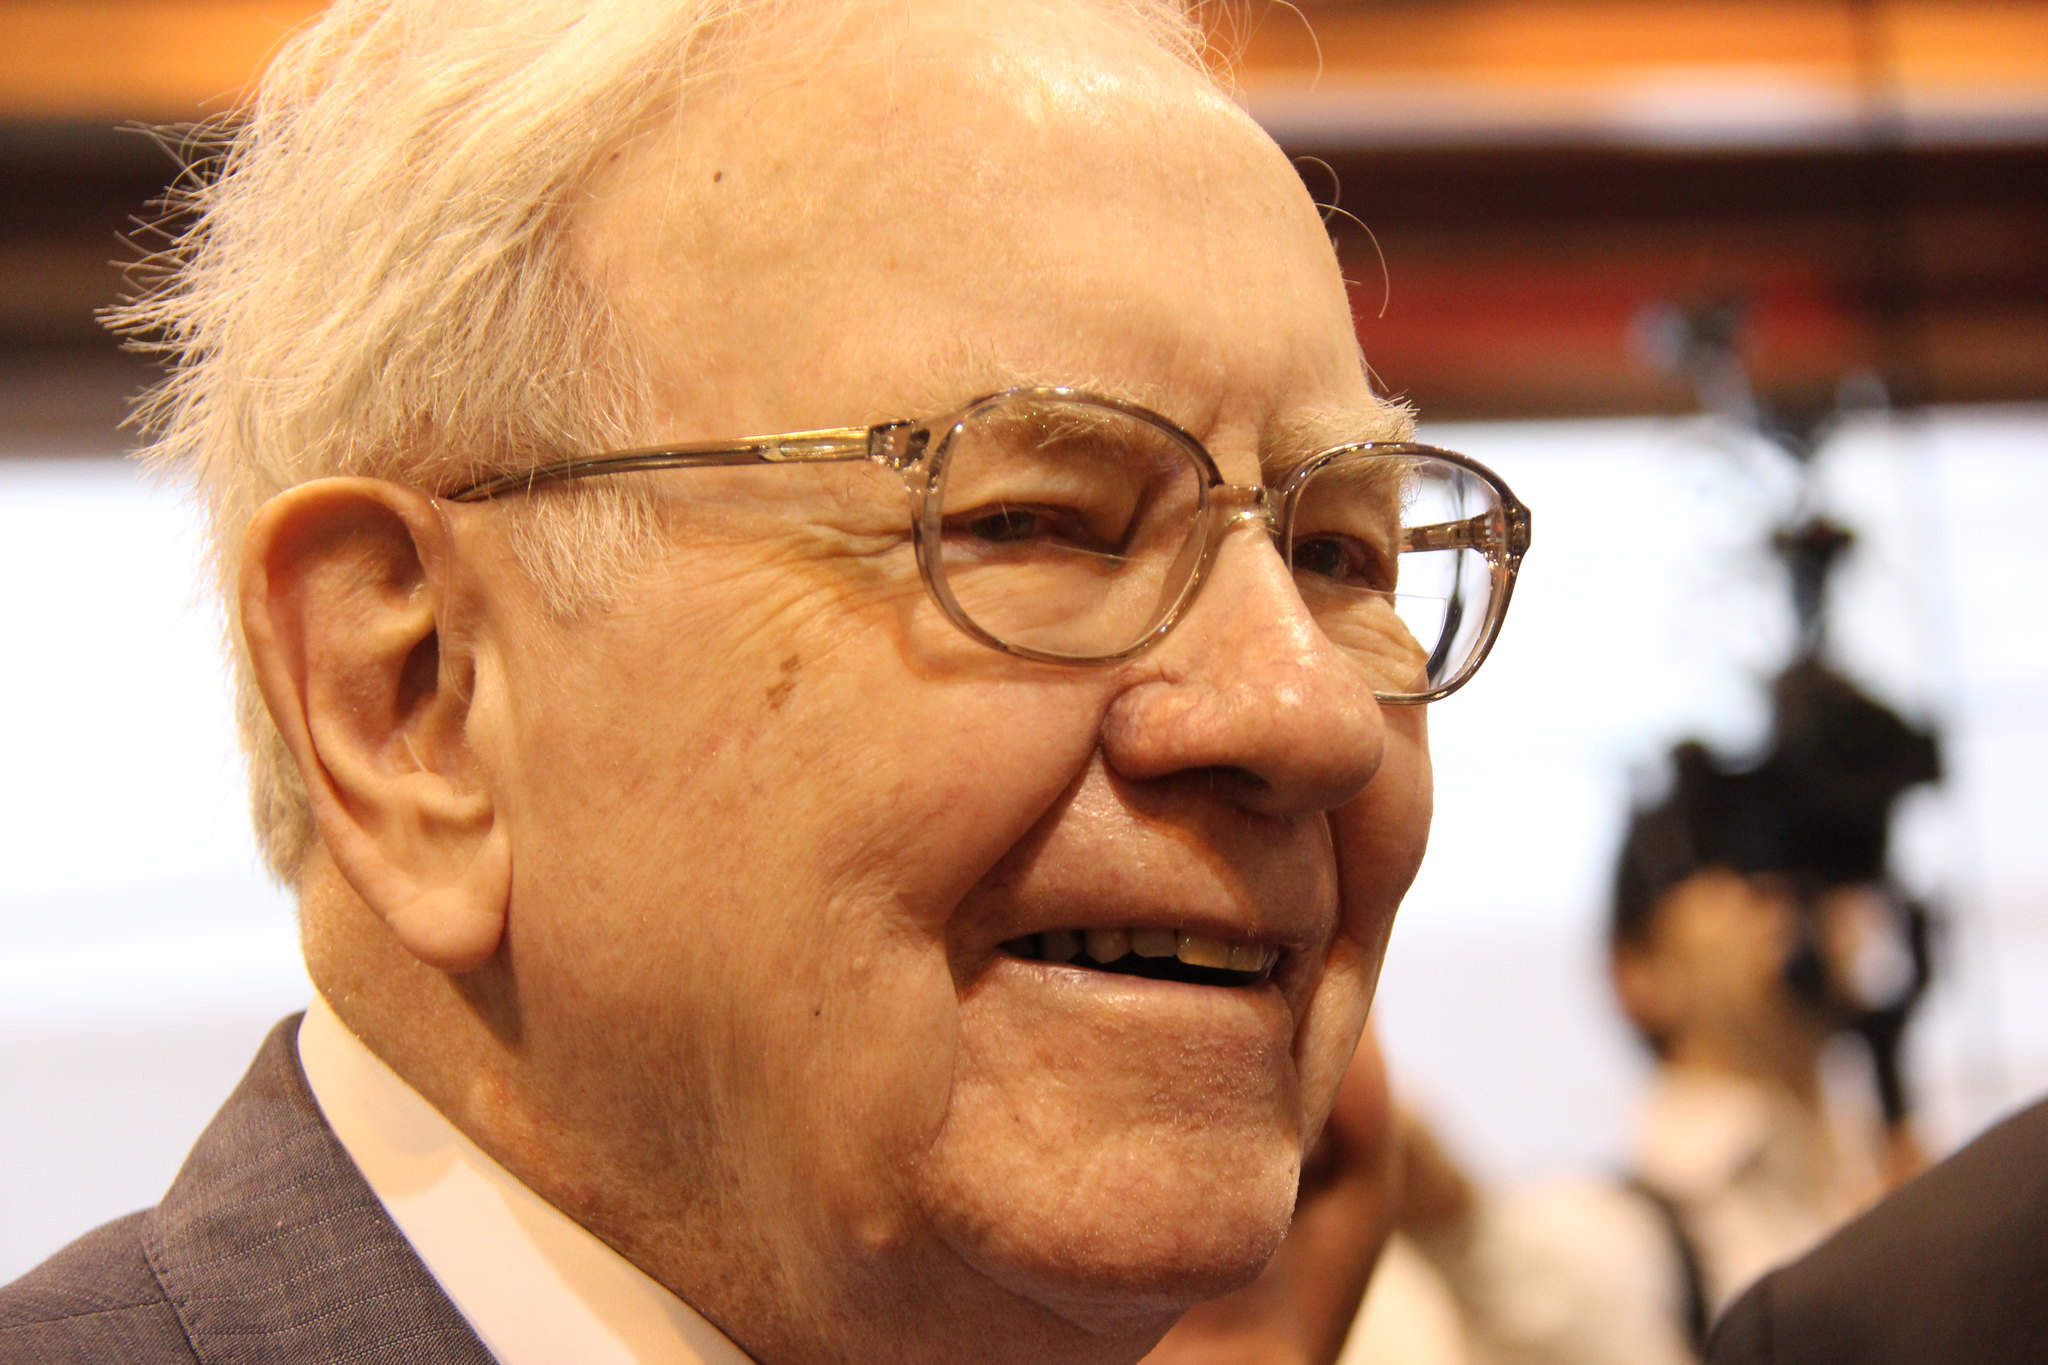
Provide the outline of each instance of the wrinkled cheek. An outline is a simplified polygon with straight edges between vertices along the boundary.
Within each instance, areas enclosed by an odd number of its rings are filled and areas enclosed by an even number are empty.
[[[1361,796],[1328,815],[1339,882],[1340,937],[1348,939],[1373,962],[1375,975],[1396,911],[1418,872],[1426,849],[1433,805],[1433,785],[1423,707],[1388,707],[1386,750],[1379,770]]]
[[[1310,1138],[1319,1133],[1370,1011],[1396,913],[1420,866],[1426,848],[1433,796],[1421,708],[1389,708],[1387,753],[1380,770],[1362,796],[1328,816],[1335,848],[1341,920],[1320,981],[1303,1016],[1297,1046]]]
[[[783,1150],[802,1159],[784,1174],[796,1184],[809,1186],[817,1201],[822,1225],[831,1230],[824,1240],[876,1266],[919,1250],[931,1232],[918,1192],[932,1134],[943,1115],[943,1080],[934,1096],[932,1067],[893,1068],[875,1067],[869,1074],[886,1075],[889,1083],[867,1086],[864,1101],[839,1108],[821,1125],[815,1113],[803,1115],[797,1123],[783,1125],[780,1135],[760,1134],[759,1140],[781,1144]],[[817,1145],[807,1149],[790,1141],[790,1131],[806,1132]],[[835,1081],[841,1085],[856,1068],[846,1068]]]
[[[1342,935],[1331,947],[1324,973],[1304,1012],[1296,1043],[1304,1116],[1303,1131],[1304,1153],[1320,1134],[1369,1014],[1384,950],[1384,939],[1366,947]]]
[[[692,1224],[758,1257],[762,1282],[790,1302],[847,1273],[882,1275],[915,1264],[931,1233],[916,1193],[917,1172],[944,1120],[953,1073],[957,1019],[950,975],[940,953],[893,953],[851,940],[829,944],[798,967],[730,958],[693,988],[688,1009],[673,1021],[674,1052],[647,1102],[650,1124],[674,1128],[686,1159],[667,1173],[649,1164],[644,1183],[688,1179]]]

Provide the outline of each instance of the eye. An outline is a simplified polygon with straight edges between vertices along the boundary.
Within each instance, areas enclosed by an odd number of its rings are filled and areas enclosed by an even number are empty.
[[[945,518],[946,536],[975,545],[1030,551],[1036,548],[1088,551],[1097,554],[1115,554],[1118,549],[1117,538],[1100,533],[1082,509],[1045,503],[1003,502],[967,509]]]
[[[1329,533],[1295,540],[1291,553],[1291,566],[1297,574],[1313,575],[1337,586],[1359,590],[1391,592],[1395,585],[1395,576],[1390,558],[1375,547],[1354,537]]]
[[[1006,506],[965,517],[959,522],[959,529],[970,536],[988,543],[1007,544],[1020,543],[1050,532],[1050,519],[1044,513],[1027,509]]]

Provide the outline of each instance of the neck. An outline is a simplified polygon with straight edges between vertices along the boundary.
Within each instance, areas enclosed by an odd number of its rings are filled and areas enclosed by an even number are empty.
[[[1767,1047],[1755,1040],[1726,1038],[1710,1034],[1697,1034],[1673,1040],[1664,1057],[1667,1065],[1714,1075],[1731,1076],[1756,1083],[1785,1095],[1807,1112],[1818,1115],[1823,1107],[1819,1068],[1823,1040],[1806,1036],[1803,1032],[1774,1039]]]

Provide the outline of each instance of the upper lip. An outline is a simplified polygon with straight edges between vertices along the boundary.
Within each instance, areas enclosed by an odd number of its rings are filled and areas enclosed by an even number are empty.
[[[1272,928],[1213,916],[1191,915],[1177,916],[1141,915],[1119,918],[1109,915],[1091,915],[1055,922],[1054,917],[1014,934],[1005,935],[1004,941],[1027,934],[1066,930],[1084,934],[1092,930],[1165,929],[1234,942],[1245,942],[1297,950],[1321,939],[1302,935],[1276,932]]]
[[[1033,907],[1021,912],[1002,927],[1001,940],[1052,930],[1170,929],[1240,942],[1254,942],[1298,949],[1320,945],[1328,936],[1335,913],[1307,906],[1293,912],[1252,906],[1152,905],[1087,905]]]

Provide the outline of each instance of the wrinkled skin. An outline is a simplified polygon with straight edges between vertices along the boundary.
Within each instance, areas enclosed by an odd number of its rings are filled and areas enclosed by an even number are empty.
[[[1404,1179],[1414,1169],[1408,1144],[1414,1128],[1394,1111],[1383,1058],[1369,1029],[1347,1072],[1319,1142],[1311,1151],[1289,1235],[1256,1281],[1242,1289],[1191,1309],[1142,1365],[1329,1365],[1340,1358],[1381,1249],[1409,1201]]]
[[[1269,538],[1247,525],[1227,537],[1202,600],[1163,644],[1121,665],[1070,669],[1009,660],[954,631],[926,598],[910,553],[903,487],[871,466],[660,474],[664,548],[599,611],[554,618],[515,564],[504,505],[437,506],[357,483],[289,495],[253,532],[245,617],[267,695],[310,780],[323,838],[306,880],[314,976],[354,1029],[511,1170],[694,1304],[762,1361],[1135,1361],[1192,1304],[1251,1282],[1287,1229],[1304,1150],[1322,1128],[1367,1011],[1393,914],[1423,852],[1430,796],[1422,710],[1382,706],[1311,620]],[[1396,434],[1363,378],[1343,285],[1316,211],[1284,157],[1237,109],[1145,42],[1079,10],[961,0],[844,20],[831,63],[792,59],[700,97],[620,150],[577,215],[573,254],[650,368],[646,439],[678,442],[924,415],[1017,381],[1069,383],[1150,403],[1199,436],[1235,483],[1307,445]],[[1271,983],[1235,989],[1138,980],[1004,955],[1001,943],[1046,928],[1171,926],[1285,949]],[[781,51],[818,48],[799,24]]]

